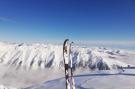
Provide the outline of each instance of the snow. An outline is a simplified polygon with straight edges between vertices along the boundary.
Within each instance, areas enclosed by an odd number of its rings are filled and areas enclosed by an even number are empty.
[[[64,70],[63,58],[62,51],[62,45],[42,44],[37,43],[33,44],[27,44],[23,43],[19,44],[13,43],[8,43],[0,42],[0,89],[18,89],[22,88],[25,89],[30,89],[34,88],[39,89],[65,89]],[[134,73],[135,75],[134,69],[135,61],[134,56],[135,58],[135,52],[126,50],[118,49],[110,49],[98,47],[94,48],[75,46],[73,46],[72,49],[71,57],[73,60],[73,66],[75,70],[74,76],[76,83],[76,88],[79,89],[131,89],[135,87],[134,84],[135,80]],[[126,68],[124,72],[121,68],[121,67]],[[129,64],[131,68],[127,68]]]
[[[4,64],[13,65],[17,68],[21,68],[20,67],[27,69],[25,70],[33,70],[49,68],[63,68],[63,61],[62,50],[62,46],[60,45],[53,45],[37,44],[33,44],[29,45],[25,44],[6,44],[2,43],[1,45],[0,43],[0,60],[1,64]],[[101,62],[105,64],[110,68],[113,68],[114,65],[121,66],[127,66],[127,64],[122,62],[118,60],[114,60],[113,57],[119,57],[119,55],[125,55],[126,53],[121,52],[120,54],[119,50],[110,50],[101,48],[97,48],[93,49],[88,48],[74,47],[72,51],[72,58],[74,61],[74,66],[80,67],[87,67],[92,68],[90,67],[96,66],[97,69],[98,67],[98,63]]]
[[[110,74],[110,71],[100,71],[100,72],[98,71],[94,72],[82,73],[74,76],[76,83],[76,89],[134,89],[135,87],[135,83],[134,85],[135,80],[135,76],[134,71],[130,71],[128,70],[124,73],[119,73],[113,72],[112,74],[112,70]],[[24,89],[65,89],[65,82],[64,78],[57,78],[59,79],[50,80],[38,85],[34,86],[32,86]]]

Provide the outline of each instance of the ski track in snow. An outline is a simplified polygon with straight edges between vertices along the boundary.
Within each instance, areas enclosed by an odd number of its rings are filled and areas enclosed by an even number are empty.
[[[34,44],[18,44],[4,43],[0,42],[0,71],[1,69],[0,76],[0,89],[21,89],[19,88],[26,89],[65,89],[64,67],[63,66],[62,46],[60,45],[56,45]],[[97,48],[87,48],[75,46],[74,47],[73,45],[71,58],[73,59],[74,66],[76,70],[75,73],[74,77],[76,82],[76,88],[79,89],[135,89],[135,84],[134,86],[135,78],[135,71],[134,73],[135,67],[135,52],[115,49]],[[122,72],[121,66],[124,67],[125,72]],[[103,71],[109,68],[110,70]],[[128,67],[126,66],[131,65]]]

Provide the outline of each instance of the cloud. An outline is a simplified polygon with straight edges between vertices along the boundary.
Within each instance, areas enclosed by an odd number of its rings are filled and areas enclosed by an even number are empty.
[[[15,21],[10,18],[4,17],[0,17],[0,21],[6,22],[10,22],[15,23]]]
[[[76,41],[77,44],[82,45],[96,45],[94,46],[100,45],[104,45],[117,46],[135,46],[135,41],[85,41],[79,40],[81,41]]]

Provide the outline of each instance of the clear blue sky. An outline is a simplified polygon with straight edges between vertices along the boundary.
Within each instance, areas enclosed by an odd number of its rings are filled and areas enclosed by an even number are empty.
[[[134,41],[135,39],[135,0],[0,0],[0,40],[3,41],[42,41],[40,42],[47,40],[62,40],[66,38],[69,38],[73,40],[130,40]]]

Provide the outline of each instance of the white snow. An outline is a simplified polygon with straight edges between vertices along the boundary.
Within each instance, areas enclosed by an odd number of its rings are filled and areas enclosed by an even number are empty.
[[[37,44],[15,44],[0,42],[0,89],[4,89],[4,87],[9,89],[16,88],[27,88],[25,89],[33,88],[42,89],[40,88],[49,89],[65,89],[64,71],[62,49],[62,45],[41,44],[35,43]],[[118,69],[122,67],[126,67],[129,65],[134,67],[135,63],[135,52],[115,49],[99,48],[88,48],[76,46],[73,46],[72,50],[71,57],[73,60],[73,62],[75,70],[75,77],[76,85],[77,89],[129,89],[123,86],[126,86],[131,88],[135,87],[133,84],[135,82],[134,73],[133,69],[126,69],[126,73],[119,74],[121,70],[122,69]]]
[[[135,74],[134,70],[130,71],[132,70],[126,70],[125,72],[121,73],[119,73],[115,71],[100,71],[90,72],[86,72],[79,74],[75,75],[74,78],[76,82],[76,89],[134,89],[135,87],[135,83],[134,85],[135,79]],[[59,78],[51,80],[41,83],[43,84],[34,85],[30,87],[24,88],[27,89],[66,89],[65,86],[65,79],[63,78]]]

